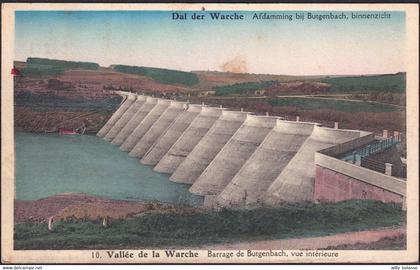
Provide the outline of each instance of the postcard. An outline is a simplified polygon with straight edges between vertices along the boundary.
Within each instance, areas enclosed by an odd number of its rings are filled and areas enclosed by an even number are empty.
[[[1,263],[105,263],[109,264],[210,263],[409,263],[418,261],[418,150],[418,6],[409,4],[78,4],[2,3],[2,107]]]

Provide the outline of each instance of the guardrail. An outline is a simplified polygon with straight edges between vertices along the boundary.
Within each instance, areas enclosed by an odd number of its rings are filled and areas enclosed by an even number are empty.
[[[395,145],[401,142],[397,137],[390,137],[390,138],[383,140],[373,142],[362,148],[354,151],[351,153],[341,158],[341,160],[342,160],[349,162],[359,164],[361,160],[372,155],[383,151],[390,148]]]

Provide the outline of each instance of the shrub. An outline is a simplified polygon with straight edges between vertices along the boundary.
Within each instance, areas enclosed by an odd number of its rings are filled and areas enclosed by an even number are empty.
[[[22,69],[22,75],[27,76],[57,76],[61,74],[68,69],[81,69],[96,70],[99,68],[99,64],[88,62],[79,62],[59,60],[55,60],[43,58],[35,58],[29,57],[27,60],[27,64],[25,68]]]
[[[215,95],[220,96],[230,95],[241,94],[248,94],[255,91],[267,88],[273,85],[275,81],[263,81],[259,82],[252,82],[233,84],[231,85],[217,86],[213,88],[216,92]]]
[[[398,73],[394,74],[371,76],[359,76],[345,77],[327,78],[321,81],[331,85],[330,92],[358,92],[362,93],[373,92],[381,92],[404,93],[406,90],[406,73]]]
[[[97,70],[100,66],[96,63],[90,62],[81,62],[71,61],[57,60],[42,58],[36,58],[30,57],[27,59],[27,63],[29,66],[34,65],[38,65],[51,66],[59,68],[68,69],[80,69]]]

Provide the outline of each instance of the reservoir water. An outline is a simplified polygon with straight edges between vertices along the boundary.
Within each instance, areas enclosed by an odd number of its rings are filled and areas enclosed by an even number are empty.
[[[16,200],[35,200],[66,192],[80,192],[112,199],[146,201],[157,201],[184,204],[197,205],[202,203],[202,197],[191,194],[188,190],[189,186],[172,182],[167,175],[154,172],[151,167],[140,164],[138,159],[129,157],[127,153],[114,146],[102,139],[92,135],[60,136],[56,134],[39,134],[15,132],[16,178]]]

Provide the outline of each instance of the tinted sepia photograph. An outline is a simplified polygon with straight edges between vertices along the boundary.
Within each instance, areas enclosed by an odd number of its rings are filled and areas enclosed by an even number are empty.
[[[418,261],[418,5],[250,4],[9,4],[2,4],[2,263],[255,263],[360,262],[381,263]]]

